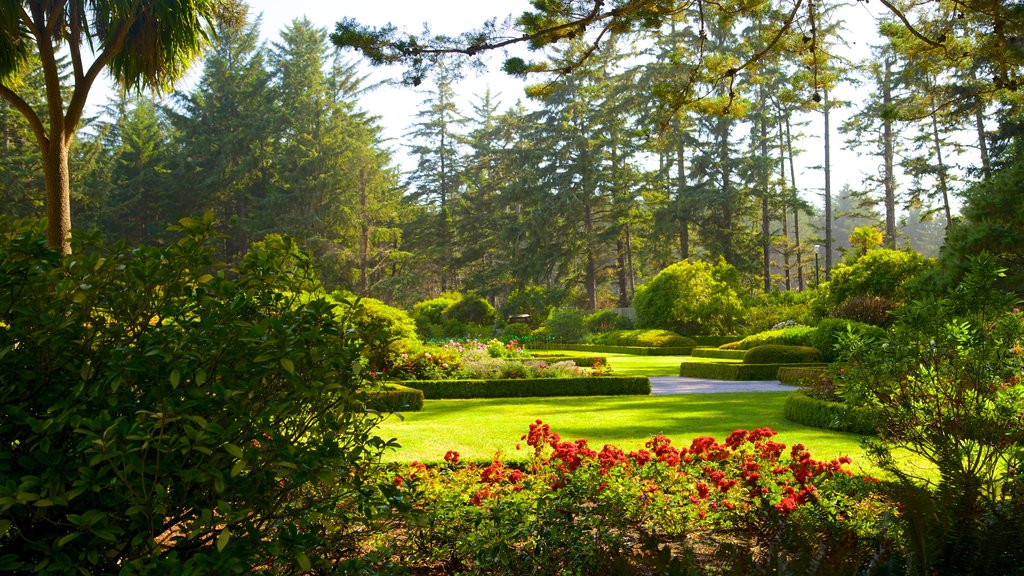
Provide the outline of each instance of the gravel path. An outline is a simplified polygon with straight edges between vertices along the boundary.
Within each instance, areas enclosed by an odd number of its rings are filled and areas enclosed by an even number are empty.
[[[652,387],[651,395],[663,395],[736,392],[786,392],[795,390],[795,387],[781,384],[778,380],[758,381],[732,381],[710,380],[694,378],[666,376],[649,376]]]

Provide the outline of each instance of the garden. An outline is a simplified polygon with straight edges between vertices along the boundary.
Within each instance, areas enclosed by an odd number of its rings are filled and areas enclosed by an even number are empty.
[[[929,297],[915,284],[934,264],[896,251],[874,250],[837,268],[828,285],[788,298],[744,292],[727,265],[685,261],[668,268],[637,289],[636,319],[611,311],[588,314],[555,306],[529,315],[535,322],[506,323],[484,298],[451,293],[404,310],[370,299],[323,290],[311,259],[285,236],[269,236],[229,270],[214,261],[212,218],[182,220],[173,245],[145,248],[83,244],[67,257],[49,249],[38,224],[6,222],[0,253],[0,440],[0,569],[15,573],[591,574],[601,572],[639,574],[1014,574],[1023,563],[1019,534],[1024,525],[1024,386],[1024,315],[999,284],[1003,272],[995,257],[979,255],[961,281],[940,297]],[[692,374],[717,380],[776,379],[792,385],[793,392],[651,396],[651,378]],[[525,319],[524,307],[501,315]]]

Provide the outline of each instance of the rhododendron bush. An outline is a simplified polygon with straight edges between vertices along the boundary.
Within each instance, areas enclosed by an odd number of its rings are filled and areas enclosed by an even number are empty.
[[[528,454],[527,464],[515,468],[498,455],[488,466],[462,464],[454,451],[447,452],[444,466],[432,468],[415,462],[397,473],[394,481],[413,510],[401,545],[394,550],[406,564],[431,566],[438,570],[488,571],[498,573],[592,573],[599,570],[630,574],[643,569],[659,571],[726,564],[729,569],[744,570],[785,562],[794,567],[803,563],[854,571],[890,560],[896,516],[895,507],[875,494],[876,479],[852,473],[848,457],[827,461],[814,459],[805,446],[779,444],[772,429],[736,430],[722,442],[706,436],[678,446],[661,434],[650,439],[644,447],[629,451],[609,444],[597,449],[584,440],[567,441],[540,420],[532,424],[518,448]]]

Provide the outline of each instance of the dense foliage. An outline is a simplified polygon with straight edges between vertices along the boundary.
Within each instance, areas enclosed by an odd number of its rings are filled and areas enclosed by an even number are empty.
[[[3,222],[0,246],[0,570],[50,574],[101,573],[244,574],[256,570],[295,571],[356,558],[356,525],[370,517],[385,498],[376,486],[377,460],[386,443],[373,435],[374,419],[351,409],[360,401],[362,359],[350,325],[351,309],[307,292],[319,289],[310,259],[280,237],[253,248],[236,269],[226,270],[214,264],[210,219],[182,222],[182,238],[163,248],[132,248],[79,245],[73,257],[50,251],[39,228]]]
[[[701,334],[726,334],[734,332],[741,310],[741,304],[737,294],[739,288],[738,275],[735,269],[723,260],[713,264],[697,260],[685,260],[665,268],[646,283],[637,288],[634,304],[640,326],[670,330],[684,335]]]

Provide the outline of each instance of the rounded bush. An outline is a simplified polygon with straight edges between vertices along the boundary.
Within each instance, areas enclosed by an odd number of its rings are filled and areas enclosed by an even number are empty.
[[[736,270],[722,259],[716,264],[699,261],[684,260],[665,268],[649,281],[637,288],[634,303],[640,327],[667,329],[684,335],[701,334],[713,335],[733,333],[742,314],[742,306],[737,293],[739,281]]]
[[[634,328],[634,323],[632,319],[612,310],[605,310],[588,315],[585,319],[587,329],[592,333],[598,333],[607,332],[615,330],[628,330]]]
[[[447,321],[456,320],[464,324],[471,324],[486,325],[494,323],[496,316],[496,311],[494,307],[483,298],[474,294],[468,294],[449,306],[443,313],[443,319]]]
[[[585,334],[584,316],[580,312],[569,310],[552,310],[540,329],[534,334],[547,337],[558,343],[579,343]]]
[[[813,346],[811,337],[815,329],[808,326],[794,326],[757,333],[747,337],[738,342],[724,345],[720,348],[727,349],[735,349],[748,350],[757,346],[772,344],[800,346]]]
[[[457,292],[447,292],[438,297],[421,301],[413,305],[412,310],[412,316],[416,320],[417,325],[422,327],[432,324],[437,325],[443,322],[442,318],[445,311],[451,306],[460,300],[463,297]]]
[[[532,330],[528,324],[524,323],[514,323],[510,324],[507,324],[502,331],[502,338],[524,338],[530,336],[532,332]]]
[[[850,264],[840,264],[831,271],[831,280],[825,285],[828,303],[834,307],[853,297],[868,295],[881,296],[899,302],[905,301],[907,295],[905,289],[908,282],[918,275],[934,267],[934,259],[930,259],[912,251],[884,249],[873,249]]]
[[[885,328],[893,324],[894,319],[889,312],[898,307],[898,303],[891,299],[882,296],[870,295],[860,295],[851,297],[842,302],[833,310],[832,317],[852,320]]]
[[[378,372],[388,372],[395,366],[401,354],[417,347],[420,343],[416,333],[416,324],[404,310],[390,306],[379,300],[371,298],[362,298],[352,302],[354,312],[352,320],[356,333],[364,345],[363,354],[370,370]],[[338,292],[331,295],[340,302],[348,299],[338,297]]]
[[[838,354],[836,348],[840,335],[847,333],[848,329],[864,337],[868,337],[876,341],[882,340],[885,336],[885,330],[876,326],[859,322],[843,319],[827,319],[819,322],[810,338],[810,344],[821,351],[824,360],[828,362],[836,361]]]
[[[806,346],[776,345],[775,344],[758,346],[750,349],[744,354],[743,363],[748,364],[806,363],[821,362],[822,354],[817,348]]]

